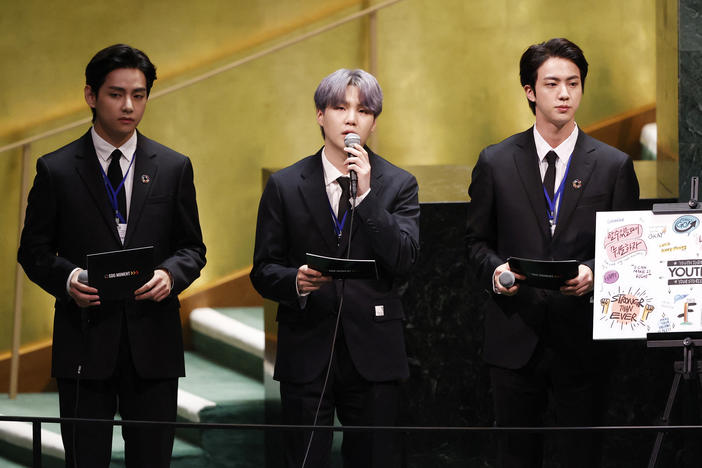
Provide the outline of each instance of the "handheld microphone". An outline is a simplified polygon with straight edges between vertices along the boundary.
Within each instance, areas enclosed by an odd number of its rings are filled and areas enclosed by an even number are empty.
[[[357,189],[357,175],[354,170],[349,171],[350,179],[350,193],[352,198],[356,199]],[[346,147],[353,147],[354,144],[361,144],[360,136],[354,133],[348,133],[344,139],[344,143]],[[347,153],[347,157],[351,157],[351,153]]]
[[[498,282],[505,288],[509,288],[513,286],[515,282],[515,278],[514,274],[510,271],[505,271],[500,274],[498,278]]]
[[[88,279],[88,271],[86,270],[81,270],[77,278],[77,281],[83,284],[87,285],[89,284]]]

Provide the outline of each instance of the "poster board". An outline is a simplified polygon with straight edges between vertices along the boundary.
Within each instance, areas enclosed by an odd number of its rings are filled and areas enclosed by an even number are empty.
[[[702,217],[699,213],[681,214],[655,214],[650,211],[628,211],[624,212],[598,212],[596,219],[596,246],[593,315],[593,339],[645,339],[647,333],[689,332],[702,330],[702,231],[700,224]]]

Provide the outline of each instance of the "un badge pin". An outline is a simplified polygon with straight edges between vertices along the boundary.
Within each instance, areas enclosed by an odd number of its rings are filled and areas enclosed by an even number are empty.
[[[580,179],[574,179],[572,183],[572,187],[575,189],[580,189],[582,186],[582,180]]]
[[[141,182],[144,184],[148,184],[151,180],[150,176],[146,174],[142,174],[144,175],[141,175]]]

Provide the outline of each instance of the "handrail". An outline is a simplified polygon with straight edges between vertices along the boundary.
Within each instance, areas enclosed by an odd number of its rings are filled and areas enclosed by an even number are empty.
[[[255,53],[180,83],[155,92],[150,95],[150,100],[159,98],[193,85],[245,64],[286,48],[362,17],[367,16],[403,0],[389,0],[372,6],[333,22]],[[18,148],[86,124],[92,121],[90,116],[71,123],[13,143],[0,147],[0,153]],[[372,54],[371,66],[376,59],[376,54]]]
[[[252,430],[282,430],[286,431],[303,430],[343,432],[479,432],[515,433],[526,432],[538,433],[561,432],[617,432],[622,431],[645,432],[663,432],[696,431],[702,430],[702,425],[622,425],[600,426],[517,426],[511,427],[501,426],[387,426],[341,425],[337,426],[321,425],[264,424],[256,423],[211,423],[176,421],[129,420],[116,419],[72,418],[33,416],[12,416],[0,415],[0,422],[24,422],[46,424],[105,424],[123,426],[147,426],[151,427],[170,426],[177,428],[204,429],[220,429],[227,430],[231,429]]]
[[[610,433],[624,432],[645,433],[655,432],[659,434],[671,432],[697,432],[702,430],[702,425],[657,425],[635,426],[573,426],[515,427],[479,426],[347,426],[267,424],[180,422],[162,421],[147,421],[103,419],[12,416],[0,416],[0,421],[32,423],[32,459],[34,468],[42,468],[41,424],[57,423],[72,424],[104,424],[124,426],[143,426],[152,427],[165,426],[183,429],[194,429],[280,431],[292,431],[349,432],[377,432],[428,433],[445,432],[462,434],[469,433],[505,434],[516,433],[533,433],[540,434],[555,433],[559,434],[564,432],[573,433],[583,432]]]

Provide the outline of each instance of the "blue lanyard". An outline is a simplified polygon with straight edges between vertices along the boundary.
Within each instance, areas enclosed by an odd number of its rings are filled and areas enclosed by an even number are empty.
[[[135,154],[134,152],[127,170],[122,180],[115,190],[101,164],[99,164],[103,177],[104,184],[108,193],[108,197],[114,213],[115,213],[115,217],[118,224],[126,224],[126,220],[122,213],[120,213],[118,203],[118,194],[123,188],[125,182],[135,158]]]
[[[543,186],[544,193],[547,204],[547,213],[550,225],[555,226],[557,222],[561,206],[559,202],[562,194],[569,170],[570,163],[572,159],[572,152],[566,165],[566,169],[561,182],[555,194],[553,200],[549,197],[548,192],[545,186]],[[556,210],[556,205],[558,206],[558,210]]]
[[[329,208],[334,222],[334,229],[338,239],[340,239],[342,234],[346,219],[349,211],[347,209],[340,223],[338,219],[328,199],[327,198]]]

